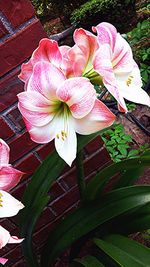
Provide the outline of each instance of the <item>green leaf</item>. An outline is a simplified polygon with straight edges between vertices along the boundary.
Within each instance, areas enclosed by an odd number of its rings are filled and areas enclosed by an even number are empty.
[[[125,145],[118,145],[117,147],[121,154],[125,156],[127,156],[127,150]],[[128,147],[128,146],[127,145],[127,147]]]
[[[150,164],[150,150],[148,150],[146,155],[140,156],[135,158],[124,160],[123,160],[120,162],[114,163],[109,166],[98,172],[94,178],[88,183],[86,188],[85,191],[85,199],[86,201],[90,201],[96,198],[100,195],[106,184],[109,180],[111,177],[120,172],[124,174],[126,170],[132,170],[136,168],[142,168],[145,166],[149,166]]]
[[[138,168],[134,168],[130,170],[126,170],[113,185],[113,189],[116,189],[122,187],[133,185],[140,176],[144,172],[144,168],[140,168],[136,167]]]
[[[45,246],[42,256],[41,262],[43,267],[50,267],[53,261],[68,247],[77,240],[82,237],[89,233],[101,225],[122,214],[130,212],[132,209],[140,207],[145,204],[150,202],[150,186],[134,186],[112,191],[94,202],[87,203],[78,209],[63,220],[54,231],[50,234]]]
[[[94,241],[96,245],[108,255],[122,267],[133,267],[131,266],[138,267],[149,267],[150,265],[150,249],[126,237],[119,235],[112,235],[105,237],[104,240],[96,239]]]
[[[24,203],[25,207],[20,214],[20,221],[21,235],[26,238],[23,243],[24,254],[27,259],[29,266],[34,267],[40,266],[39,265],[36,258],[33,253],[32,248],[32,236],[36,222],[44,208],[47,204],[49,200],[47,194],[53,182],[57,179],[59,175],[62,171],[65,165],[65,163],[59,156],[55,150],[46,158],[34,174],[31,181],[27,187],[24,193],[22,202]],[[85,136],[78,136],[78,152],[89,142],[101,133],[99,132],[91,135]]]
[[[74,260],[82,265],[82,266],[87,267],[105,267],[98,259],[93,256],[87,256],[81,259],[76,259]]]
[[[128,154],[128,158],[131,157],[137,156],[139,154],[139,150],[131,150]]]

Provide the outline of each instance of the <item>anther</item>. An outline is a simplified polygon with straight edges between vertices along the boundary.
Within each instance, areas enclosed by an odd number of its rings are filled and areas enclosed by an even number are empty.
[[[56,135],[57,139],[59,139],[59,134]]]

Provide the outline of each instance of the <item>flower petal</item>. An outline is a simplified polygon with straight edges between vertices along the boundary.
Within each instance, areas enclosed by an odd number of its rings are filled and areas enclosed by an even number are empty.
[[[21,66],[21,73],[18,75],[19,79],[26,83],[27,83],[32,74],[33,68],[33,66],[30,59],[27,63],[23,63]]]
[[[99,131],[110,126],[114,122],[115,118],[115,115],[100,101],[96,99],[94,107],[88,115],[81,119],[76,119],[75,122],[75,131],[80,134],[85,135],[91,134],[95,132]]]
[[[98,45],[96,36],[92,34],[92,33],[81,28],[80,29],[76,29],[74,33],[74,39],[75,43],[82,52],[83,56],[85,60],[85,64],[86,64],[84,68],[84,73],[88,72],[92,67],[92,59],[95,52],[98,48]]]
[[[110,46],[112,50],[113,53],[114,51],[114,49],[116,41],[117,35],[117,31],[115,27],[111,24],[106,22],[103,22],[99,24],[95,27],[92,27],[92,29],[95,33],[96,31],[98,35],[97,39],[98,39],[99,46],[106,44],[110,45]]]
[[[5,265],[5,264],[8,260],[8,259],[0,257],[0,264]]]
[[[133,68],[134,62],[132,54],[132,51],[129,45],[125,39],[118,33],[117,36],[115,45],[114,50],[114,52],[112,58],[112,62],[114,70],[114,71],[116,70],[118,72],[130,72]]]
[[[9,166],[2,166],[0,169],[0,189],[3,190],[7,191],[11,189],[16,186],[19,182],[21,178],[24,173],[16,169],[11,166],[7,165]]]
[[[36,91],[25,91],[27,92],[23,92],[17,95],[19,100],[18,107],[21,113],[25,119],[35,126],[42,126],[50,122],[52,119],[54,115],[53,112],[53,102],[45,98],[43,95]]]
[[[48,99],[51,100],[55,98],[56,91],[59,83],[60,85],[65,79],[65,77],[63,73],[57,68],[50,63],[44,62],[39,62],[34,66],[33,71],[33,73],[28,83],[27,90],[28,91],[34,91],[38,92],[43,95]]]
[[[116,78],[117,80],[118,86],[123,97],[128,100],[133,102],[145,105],[150,106],[150,98],[148,94],[141,88],[142,83],[141,82],[140,72],[138,67],[139,66],[135,65],[133,71],[129,73],[119,74],[121,75],[116,74]]]
[[[104,85],[105,85],[108,90],[115,98],[118,102],[124,112],[128,111],[127,110],[123,97],[121,94],[120,90],[119,90],[115,75],[111,61],[111,53],[110,46],[108,45],[101,45],[100,47],[95,54],[95,56],[93,60],[93,64],[95,71],[97,71],[99,73],[103,80]]]
[[[8,239],[8,243],[12,244],[16,243],[20,243],[25,239],[23,238],[19,239],[17,236],[10,236],[9,241]]]
[[[51,122],[46,125],[45,125],[41,127],[37,127],[30,125],[28,129],[31,139],[35,142],[40,144],[44,144],[49,142],[55,138],[55,125],[53,125],[53,122],[54,118]]]
[[[1,226],[0,227],[0,249],[2,249],[8,242],[10,237],[10,233],[4,228]]]
[[[19,201],[13,197],[8,193],[2,190],[0,190],[0,197],[1,201],[0,204],[1,202],[0,209],[0,218],[9,217],[16,215],[19,211],[20,209],[24,208],[24,205]]]
[[[60,100],[60,101],[64,102],[68,105],[73,117],[77,118],[81,118],[85,116],[90,112],[93,107],[96,97],[96,92],[93,85],[90,82],[87,78],[81,77],[74,77],[76,78],[71,78],[63,82],[57,91],[57,96]]]
[[[70,116],[67,121],[63,116],[58,117],[57,115],[57,118],[55,118],[56,131],[57,135],[55,139],[55,144],[56,150],[61,158],[62,158],[70,167],[72,163],[76,156],[77,146],[77,141],[76,134],[74,128],[74,122]],[[64,130],[64,126],[65,124],[65,128]],[[64,134],[64,135],[62,134],[63,132]],[[66,128],[66,132],[65,130]]]
[[[62,58],[61,52],[59,50],[58,44],[55,40],[47,39],[49,38],[45,38],[40,41],[39,46],[33,53],[32,58],[31,56],[31,61],[33,65],[40,61],[46,61],[50,62],[57,67],[60,67]]]
[[[0,139],[0,165],[7,165],[9,161],[9,154],[10,150],[9,147],[4,140]]]

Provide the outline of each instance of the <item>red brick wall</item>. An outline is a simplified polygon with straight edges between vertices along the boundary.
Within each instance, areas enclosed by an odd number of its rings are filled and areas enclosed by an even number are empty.
[[[29,0],[1,0],[0,3],[0,84],[0,137],[4,139],[10,146],[11,150],[10,158],[10,162],[19,169],[27,173],[19,184],[13,191],[13,195],[19,199],[21,199],[24,190],[33,172],[49,152],[53,150],[54,146],[52,142],[45,146],[36,144],[31,141],[24,124],[20,113],[17,108],[17,99],[16,95],[23,90],[23,83],[19,80],[17,76],[20,71],[21,64],[28,59],[33,51],[37,46],[40,39],[46,35],[39,21],[35,16],[34,10]],[[53,187],[51,194],[52,198],[52,202],[44,211],[39,221],[34,234],[34,246],[37,251],[41,248],[46,238],[48,231],[52,229],[60,218],[70,210],[76,206],[79,198],[76,182],[75,168],[66,168]],[[84,164],[86,177],[89,178],[100,168],[109,161],[108,154],[104,148],[100,136],[86,147]],[[20,267],[28,267],[24,261],[20,245],[9,245],[0,251],[0,256],[4,256],[10,258],[7,266]],[[7,219],[1,220],[1,224],[9,230],[14,235],[18,234],[17,222],[16,218]]]

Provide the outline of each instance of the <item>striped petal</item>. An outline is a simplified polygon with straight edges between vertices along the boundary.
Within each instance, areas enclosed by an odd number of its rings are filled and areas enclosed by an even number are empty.
[[[54,115],[53,112],[53,102],[47,99],[41,94],[37,91],[25,91],[27,92],[23,92],[17,95],[19,100],[18,107],[21,113],[25,119],[33,125],[36,126],[42,126],[50,122],[52,119]]]
[[[47,99],[51,100],[55,99],[55,96],[58,85],[62,83],[65,79],[65,77],[63,73],[57,68],[50,63],[44,62],[39,62],[34,66],[33,73],[30,79],[27,87],[27,91],[34,91],[38,92],[47,98]]]
[[[10,165],[6,166],[2,166],[0,169],[0,189],[3,190],[7,191],[11,189],[16,186],[19,182],[21,178],[24,173],[14,168]]]
[[[111,24],[106,22],[103,22],[99,24],[96,27],[92,27],[92,30],[95,32],[97,32],[98,38],[97,36],[98,40],[99,46],[106,44],[110,45],[110,46],[112,50],[112,52],[114,52],[116,41],[117,35],[117,31],[115,27]]]
[[[16,199],[13,197],[8,193],[2,190],[0,190],[0,218],[11,217],[17,214],[18,213],[20,209],[24,208],[24,205]]]
[[[9,154],[10,150],[9,147],[4,140],[0,139],[0,166],[4,164],[7,165],[9,161]]]
[[[57,96],[60,100],[60,101],[64,102],[68,105],[73,117],[77,118],[81,118],[85,116],[90,112],[93,107],[96,97],[96,92],[93,86],[89,81],[87,78],[79,77],[75,77],[77,78],[71,78],[63,82],[57,91]]]
[[[60,67],[62,58],[61,52],[59,50],[58,44],[55,40],[47,39],[49,38],[45,38],[41,40],[38,47],[33,53],[32,58],[31,56],[31,61],[33,65],[40,61],[45,61],[50,62],[57,67]]]
[[[77,120],[76,118],[75,123],[75,129],[77,133],[84,135],[92,134],[93,133],[99,131],[112,125],[115,119],[115,115],[101,102],[102,101],[96,100],[93,108],[89,114],[82,119]]]

